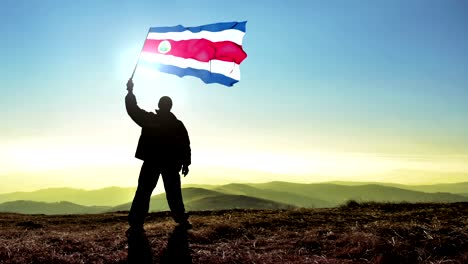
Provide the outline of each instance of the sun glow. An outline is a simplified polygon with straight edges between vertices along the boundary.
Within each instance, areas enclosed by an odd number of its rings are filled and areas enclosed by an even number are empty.
[[[275,151],[255,150],[248,151],[225,147],[221,149],[217,148],[203,149],[192,149],[192,162],[198,167],[221,167],[227,169],[237,169],[277,174],[309,175],[314,174],[342,176],[355,176],[380,173],[401,169],[428,170],[446,172],[457,172],[468,171],[468,156],[405,156],[358,153],[316,152],[291,152],[287,153]],[[103,142],[85,143],[77,141],[73,142],[65,139],[59,140],[26,141],[3,145],[0,152],[0,156],[2,164],[0,174],[15,171],[32,172],[55,169],[68,169],[98,166],[102,167],[126,164],[130,165],[134,164],[134,139],[123,145],[110,144]]]
[[[94,144],[75,142],[69,143],[73,141],[61,142],[58,140],[53,143],[50,141],[44,140],[43,142],[31,141],[18,142],[15,144],[8,144],[3,146],[0,152],[0,156],[2,164],[0,174],[4,174],[14,172],[35,172],[47,170],[76,169],[76,168],[100,166],[111,166],[117,164],[128,164],[130,155],[124,152],[128,149],[124,146],[119,146],[100,144]]]
[[[189,102],[189,87],[185,87],[184,82],[179,79],[181,78],[161,73],[156,70],[144,65],[138,65],[134,80],[135,85],[134,92],[137,97],[138,102],[141,108],[145,109],[147,111],[153,111],[157,107],[157,103],[160,97],[165,96],[171,97],[174,103],[174,110],[176,114],[179,112],[184,112],[186,106]]]
[[[182,181],[186,183],[211,184],[220,184],[232,182],[260,182],[277,181],[310,182],[341,180],[350,181],[376,181],[415,184],[463,181],[468,181],[468,156],[385,155],[365,153],[348,153],[309,151],[279,151],[254,148],[246,150],[237,146],[219,148],[213,147],[204,149],[194,148],[192,152],[192,163],[190,175]],[[0,176],[5,185],[0,191],[29,190],[54,186],[68,186],[91,189],[108,186],[135,186],[141,162],[133,157],[137,135],[131,135],[126,143],[117,144],[103,141],[93,142],[65,139],[42,139],[38,141],[27,141],[4,144],[0,150]]]
[[[211,149],[194,153],[194,162],[202,166],[208,167],[212,166],[233,169],[239,169],[277,174],[302,175],[326,175],[336,177],[356,178],[357,179],[369,175],[374,175],[399,170],[426,170],[442,172],[468,172],[468,157],[464,156],[455,156],[451,157],[441,156],[391,156],[367,153],[312,152],[283,153],[262,151],[256,152],[248,152],[232,150],[223,150]]]

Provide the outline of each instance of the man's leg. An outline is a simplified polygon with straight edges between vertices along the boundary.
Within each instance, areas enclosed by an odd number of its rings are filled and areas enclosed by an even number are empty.
[[[130,209],[128,221],[131,228],[139,229],[140,227],[142,230],[144,221],[149,209],[150,198],[153,191],[157,183],[159,176],[160,172],[157,166],[149,162],[145,161],[142,166],[141,169],[138,182],[138,186]]]
[[[185,208],[183,202],[181,188],[181,183],[180,178],[179,171],[177,167],[170,167],[162,169],[161,173],[163,178],[167,201],[175,221],[180,224],[187,224],[188,215],[185,212]]]

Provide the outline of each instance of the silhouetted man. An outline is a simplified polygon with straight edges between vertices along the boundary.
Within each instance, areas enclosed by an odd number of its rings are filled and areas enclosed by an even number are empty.
[[[135,95],[133,93],[133,83],[130,79],[127,84],[128,93],[125,99],[127,112],[134,122],[142,127],[141,134],[136,152],[135,157],[144,161],[139,176],[138,185],[129,215],[130,232],[143,232],[144,219],[148,213],[151,194],[157,183],[160,173],[162,176],[167,200],[174,219],[181,227],[187,228],[191,228],[184,206],[182,198],[180,177],[179,173],[180,169],[185,177],[188,173],[191,162],[191,154],[190,143],[187,131],[182,122],[177,119],[174,114],[170,112],[172,106],[172,102],[170,98],[166,96],[161,97],[158,105],[159,109],[156,113],[144,111],[138,107]]]

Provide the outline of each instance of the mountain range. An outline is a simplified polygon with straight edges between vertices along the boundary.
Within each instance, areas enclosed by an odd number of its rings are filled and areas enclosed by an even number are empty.
[[[135,188],[109,187],[103,189],[91,190],[87,190],[68,188],[53,188],[43,189],[31,192],[17,192],[2,194],[0,194],[0,203],[19,200],[27,200],[51,203],[61,201],[66,201],[82,205],[91,206],[115,206],[132,200],[135,192]]]
[[[384,183],[360,182],[333,182],[308,184],[285,182],[269,182],[267,183],[248,184],[204,185],[184,185],[183,192],[185,206],[188,211],[212,210],[242,208],[263,209],[283,209],[299,207],[314,208],[334,207],[344,203],[349,200],[387,202],[468,202],[468,182],[452,184],[422,185],[418,186]],[[109,187],[104,189],[92,190],[84,190],[68,188],[56,188],[44,189],[32,192],[18,192],[6,194],[0,194],[0,212],[8,212],[30,214],[71,214],[98,213],[129,210],[134,193],[135,188]],[[169,210],[164,193],[151,196],[150,211],[164,211]]]
[[[73,203],[64,201],[51,203],[44,202],[28,201],[19,200],[17,201],[7,202],[0,204],[0,212],[10,212],[26,214],[51,214],[49,215],[58,214],[86,214],[101,213],[106,211],[109,207],[101,206],[86,206],[80,205]]]

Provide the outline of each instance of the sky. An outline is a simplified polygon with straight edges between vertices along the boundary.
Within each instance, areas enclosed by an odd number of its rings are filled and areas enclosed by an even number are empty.
[[[440,1],[436,0],[290,1],[60,1],[2,0],[0,11],[0,76],[1,82],[0,111],[0,193],[63,186],[90,189],[112,186],[136,186],[141,161],[133,158],[141,129],[127,116],[124,105],[125,84],[132,72],[149,27],[182,25],[195,26],[219,22],[248,21],[243,46],[249,57],[241,64],[241,81],[230,88],[215,84],[207,85],[198,79],[146,71],[138,67],[134,79],[136,96],[140,107],[153,112],[160,97],[167,94],[174,100],[173,112],[187,127],[191,139],[192,165],[183,183],[213,184],[274,181],[319,182],[335,180],[393,182],[411,184],[424,184],[468,181],[468,34],[468,2],[460,0]]]

